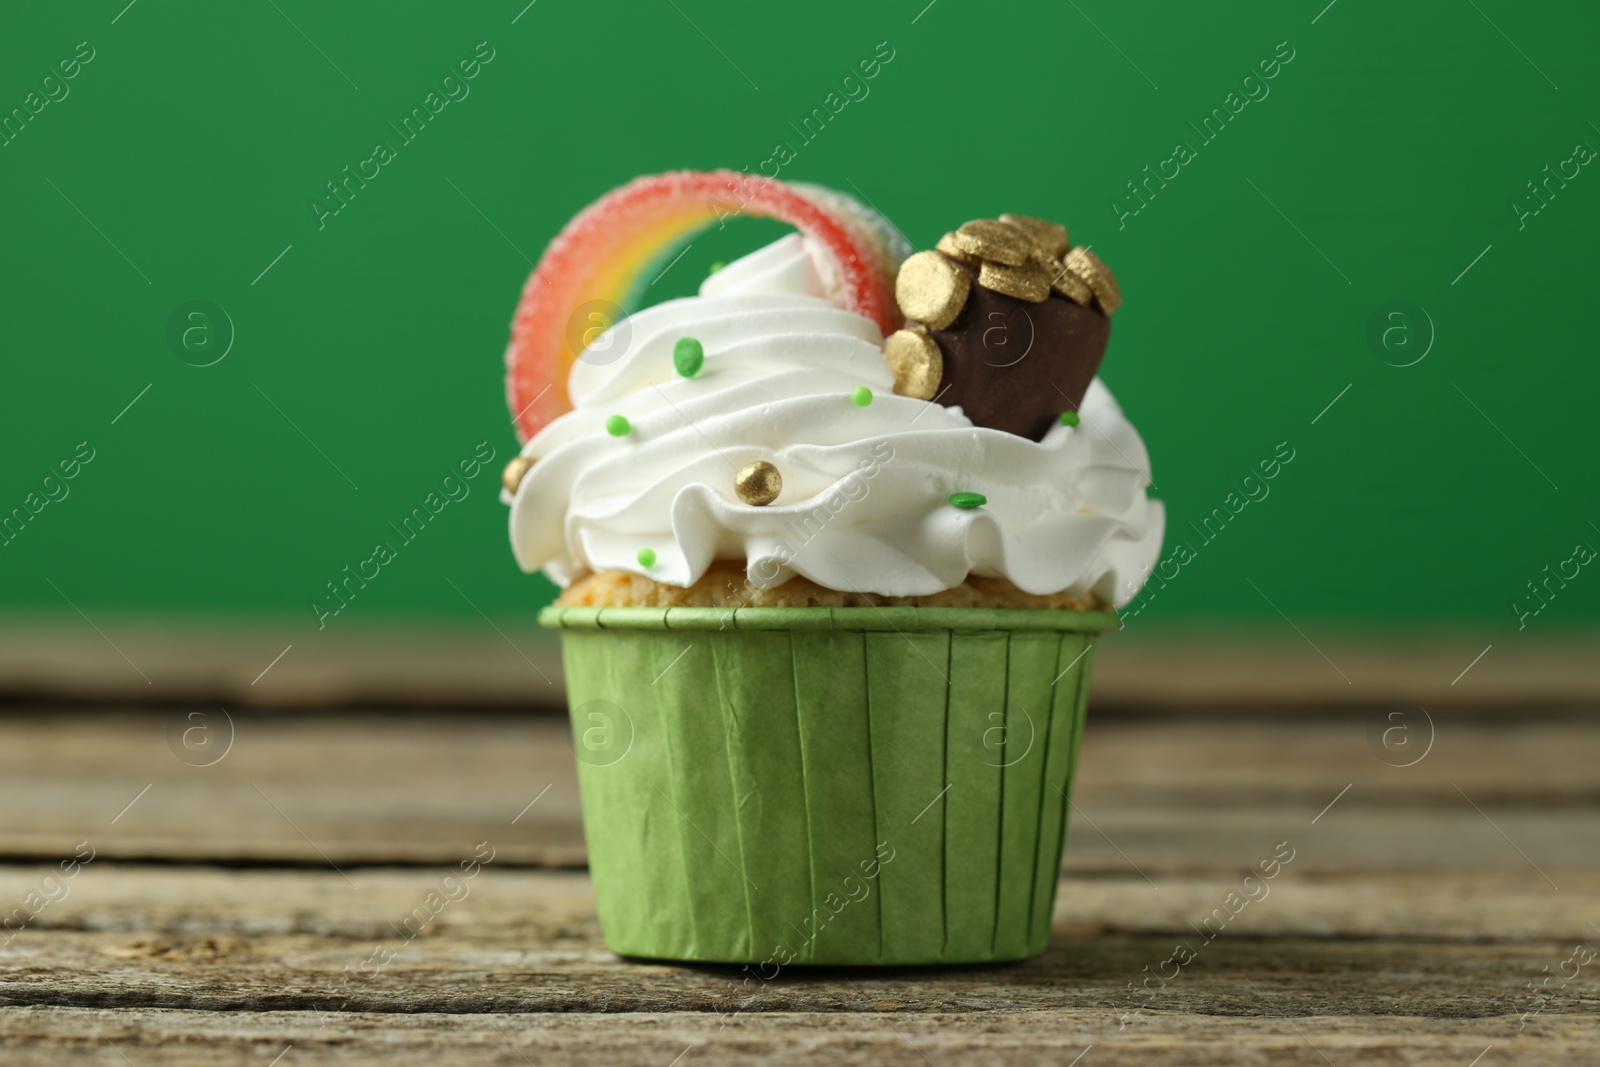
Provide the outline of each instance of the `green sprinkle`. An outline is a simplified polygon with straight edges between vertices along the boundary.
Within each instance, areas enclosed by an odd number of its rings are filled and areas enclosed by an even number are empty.
[[[1072,427],[1078,426],[1080,422],[1080,417],[1077,411],[1066,411],[1061,414],[1060,419],[1061,424],[1065,426]]]
[[[606,432],[615,437],[620,437],[629,434],[632,428],[628,419],[624,415],[617,414],[609,417],[605,424]]]
[[[867,386],[859,386],[851,393],[851,400],[854,405],[861,407],[867,407],[872,403],[873,397],[872,391]]]
[[[674,365],[680,375],[686,378],[694,378],[701,369],[704,361],[704,350],[702,345],[697,339],[690,337],[683,337],[676,342],[673,353]]]
[[[655,551],[647,547],[639,550],[637,555],[637,559],[640,565],[647,569],[653,568],[657,559]]]
[[[955,507],[968,510],[983,507],[987,502],[986,497],[982,494],[970,492],[960,492],[952,494],[949,498],[949,503]]]
[[[727,264],[722,261],[716,261],[709,266],[708,275],[713,275],[725,268]]]

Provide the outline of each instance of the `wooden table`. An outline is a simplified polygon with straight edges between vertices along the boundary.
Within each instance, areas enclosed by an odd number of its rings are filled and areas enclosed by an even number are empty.
[[[751,1062],[851,1064],[1118,1063],[1480,1064],[1600,1062],[1600,958],[1583,962],[1600,940],[1600,719],[1582,712],[1471,711],[1425,723],[1412,704],[1363,712],[1091,716],[1050,948],[1042,958],[1006,967],[787,972],[771,982],[744,983],[736,969],[622,961],[602,946],[587,878],[566,723],[546,714],[411,712],[232,713],[231,748],[209,767],[229,728],[214,707],[105,711],[10,708],[0,721],[0,905],[20,928],[0,952],[0,1063],[15,1064],[591,1063],[656,1065]],[[1227,901],[1249,868],[1285,841],[1295,858],[1209,942],[1192,926]],[[431,909],[446,869],[488,848],[493,856],[463,894]],[[210,754],[179,759],[181,731],[199,726],[218,731]],[[1410,716],[1412,747],[1384,749],[1391,710]],[[1195,953],[1183,967],[1169,961],[1181,942]],[[93,860],[62,873],[75,853]]]

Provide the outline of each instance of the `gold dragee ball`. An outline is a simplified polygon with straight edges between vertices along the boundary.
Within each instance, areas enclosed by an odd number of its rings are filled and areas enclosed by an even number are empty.
[[[943,376],[943,354],[934,339],[921,326],[896,331],[885,341],[884,354],[895,380],[894,392],[899,395],[924,400],[934,399]]]
[[[1059,257],[1065,254],[1069,246],[1069,235],[1066,227],[1050,221],[1024,215],[1002,214],[999,221],[1015,226],[1028,234],[1039,248],[1050,256]]]
[[[978,282],[984,287],[1028,302],[1039,303],[1048,299],[1051,286],[1051,276],[1039,265],[1012,266],[986,261],[980,266]]]
[[[896,298],[902,312],[909,318],[925,323],[933,329],[942,329],[954,322],[966,304],[970,290],[969,277],[938,251],[925,251],[911,255],[900,267],[896,281]]]
[[[782,492],[782,477],[777,467],[770,462],[762,460],[750,463],[739,469],[735,477],[735,489],[740,500],[751,506],[765,506],[774,502]]]
[[[522,480],[535,464],[535,459],[530,456],[518,455],[507,464],[502,473],[502,484],[510,493],[515,494]]]
[[[1029,234],[1013,224],[991,219],[979,219],[964,223],[953,235],[954,244],[968,255],[1010,266],[1020,266],[1026,263],[1035,245]]]

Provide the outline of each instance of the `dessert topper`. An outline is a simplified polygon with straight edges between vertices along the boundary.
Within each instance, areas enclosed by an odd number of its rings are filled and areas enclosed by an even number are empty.
[[[974,423],[1039,441],[1063,413],[1075,413],[1101,361],[1109,335],[1109,317],[1120,304],[1120,292],[1111,270],[1087,248],[1071,248],[1067,229],[1055,223],[1020,215],[1002,215],[999,220],[975,219],[941,238],[935,249],[914,254],[901,265],[896,284],[896,299],[909,322],[885,341],[885,351],[899,394],[960,407]]]
[[[526,292],[510,354],[511,401],[526,442],[503,478],[517,564],[570,588],[592,576],[606,587],[696,589],[718,566],[742,563],[748,586],[769,591],[800,577],[826,591],[892,598],[933,596],[981,575],[1031,596],[1096,596],[1115,606],[1128,601],[1159,551],[1164,513],[1147,495],[1149,458],[1137,433],[1094,374],[1118,297],[1111,275],[1056,225],[1016,217],[972,222],[916,258],[885,221],[836,193],[725,174],[681,174],[645,179],[586,209],[547,253]],[[628,285],[644,292],[680,253],[672,238],[744,211],[790,220],[799,228],[700,281],[699,295],[656,302],[619,319]],[[598,302],[612,318],[601,332],[580,329]],[[644,267],[643,249],[660,249],[660,262]],[[905,330],[897,300],[914,318]]]
[[[640,178],[604,196],[576,216],[549,245],[523,290],[506,356],[508,400],[523,442],[572,406],[566,392],[569,371],[590,342],[636,304],[637,297],[694,235],[731,216],[744,215],[776,219],[791,224],[816,241],[831,259],[846,307],[874,321],[886,335],[902,325],[892,294],[893,277],[908,248],[886,220],[842,193],[729,171],[684,171]]]

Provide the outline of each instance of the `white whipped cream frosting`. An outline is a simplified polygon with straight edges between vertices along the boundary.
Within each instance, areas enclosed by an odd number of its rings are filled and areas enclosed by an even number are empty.
[[[1041,442],[972,424],[961,409],[895,395],[876,324],[833,303],[839,289],[825,256],[800,235],[790,235],[708,276],[697,297],[674,300],[633,314],[595,339],[571,370],[568,387],[574,407],[528,441],[521,453],[536,460],[514,495],[509,494],[511,542],[518,564],[564,586],[587,571],[629,571],[680,587],[695,583],[715,560],[744,560],[751,583],[771,588],[799,574],[831,589],[895,596],[925,596],[960,584],[971,574],[1004,577],[1027,593],[1090,592],[1119,607],[1132,599],[1157,559],[1164,529],[1163,505],[1147,498],[1150,464],[1143,441],[1098,378],[1083,397],[1079,427],[1054,426]],[[734,493],[735,472],[756,459],[775,463],[783,478],[782,494],[769,506],[748,506]],[[671,353],[680,337],[697,338],[705,350],[704,366],[693,379],[677,374]],[[988,502],[970,511],[948,503],[955,492],[980,493]],[[630,420],[631,433],[611,437],[605,422],[618,413]],[[860,385],[874,393],[869,407],[851,402]],[[653,567],[638,562],[646,547],[656,553]]]

